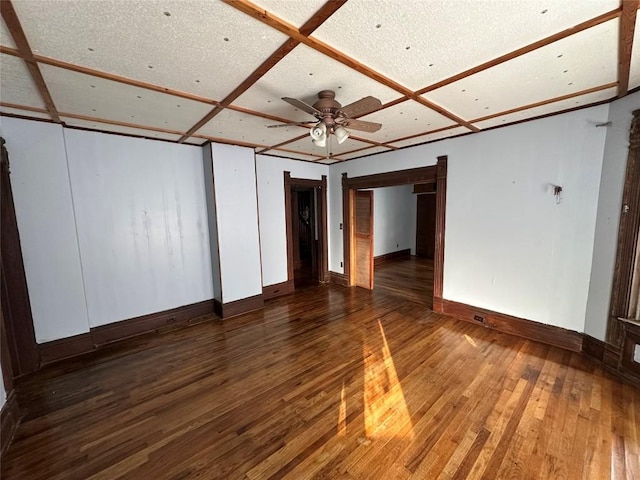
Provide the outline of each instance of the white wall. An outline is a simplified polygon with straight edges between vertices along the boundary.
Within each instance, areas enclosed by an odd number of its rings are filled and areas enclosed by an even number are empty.
[[[211,299],[213,295],[201,148],[164,142],[68,129],[64,129],[66,143],[90,326],[97,326]]]
[[[0,409],[3,407],[6,402],[7,394],[6,390],[5,389],[4,382],[2,378],[0,378]],[[0,364],[0,371],[2,367]]]
[[[342,171],[354,176],[433,165],[439,155],[449,155],[448,172],[444,280],[444,298],[573,330],[583,331],[592,257],[597,203],[606,129],[594,127],[596,123],[608,121],[608,106],[604,105],[503,128],[365,158],[330,166],[331,245],[330,266],[331,271],[342,272],[341,212],[340,177]],[[552,192],[552,184],[562,185],[564,191],[561,203],[557,204]]]
[[[374,193],[374,257],[401,250],[410,249],[412,255],[415,255],[416,241],[416,197],[413,193],[413,185],[401,185],[403,186],[385,187],[373,189]]]
[[[256,155],[256,165],[258,204],[260,227],[260,237],[262,264],[262,281],[264,286],[285,282],[288,278],[287,269],[286,226],[284,189],[284,172],[289,170],[292,178],[300,178],[316,180],[321,180],[322,175],[329,175],[329,167],[326,165],[292,160],[276,157],[261,155]]]
[[[618,231],[629,142],[629,133],[633,110],[640,109],[640,91],[609,104],[608,120],[613,125],[601,129],[606,130],[606,136],[598,202],[592,265],[585,325],[585,333],[601,340],[605,339],[617,244]]]
[[[5,138],[11,166],[11,181],[37,343],[41,343],[88,332],[89,326],[75,225],[75,221],[62,126],[54,124],[1,117],[1,134]]]
[[[217,144],[213,144],[213,170],[217,217],[222,296],[223,304],[261,294],[262,290],[260,250],[254,151],[249,148]]]
[[[2,135],[6,139],[12,167],[12,185],[37,341],[41,343],[87,332],[92,327],[181,306],[213,298],[201,147],[191,146],[69,129],[53,124],[2,117]]]

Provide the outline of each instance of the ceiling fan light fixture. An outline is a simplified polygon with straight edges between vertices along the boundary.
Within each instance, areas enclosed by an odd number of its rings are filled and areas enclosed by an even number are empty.
[[[323,147],[322,148],[326,147],[326,134],[323,138],[319,139],[312,139],[313,144],[319,147]]]
[[[350,132],[342,126],[338,126],[334,131],[335,136],[338,143],[338,144],[342,144],[350,135]]]
[[[310,135],[315,143],[319,141],[326,141],[327,133],[327,128],[325,124],[321,122],[313,127],[312,127],[310,131]]]

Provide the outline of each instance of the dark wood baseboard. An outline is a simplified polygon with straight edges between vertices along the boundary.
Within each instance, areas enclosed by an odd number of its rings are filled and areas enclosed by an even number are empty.
[[[294,291],[294,280],[287,280],[287,281],[263,287],[263,298],[265,301],[274,298],[289,294]]]
[[[384,263],[388,261],[401,259],[410,257],[411,253],[410,249],[405,249],[397,251],[388,253],[374,257],[374,267]]]
[[[213,300],[207,300],[205,301],[138,317],[97,327],[91,329],[94,344],[98,346],[127,338],[163,328],[164,327],[185,326],[189,324],[190,320],[213,312]]]
[[[582,352],[582,334],[559,327],[545,324],[484,309],[449,300],[443,298],[443,313],[449,314],[466,321],[487,326],[496,330],[530,339],[576,352]]]
[[[263,294],[253,296],[227,303],[222,303],[217,300],[214,300],[214,312],[223,319],[247,313],[251,311],[260,309],[264,307],[264,299]]]
[[[21,418],[20,409],[13,389],[8,395],[4,404],[0,412],[0,460],[8,448],[12,440]]]
[[[349,282],[348,278],[346,274],[330,271],[329,274],[329,278],[331,283],[347,287],[349,286]]]
[[[49,364],[53,362],[83,354],[95,350],[95,345],[91,332],[85,333],[45,343],[39,344],[38,347],[40,354],[41,365]]]
[[[138,317],[92,328],[86,333],[38,345],[42,365],[48,364],[94,351],[104,345],[142,334],[160,330],[166,327],[180,327],[195,323],[199,317],[213,313],[214,309],[214,300],[208,300],[201,302]]]
[[[582,353],[592,358],[602,365],[605,369],[628,383],[640,388],[640,376],[634,371],[626,367],[623,361],[623,350],[615,346],[595,338],[587,334],[583,334],[583,344]]]

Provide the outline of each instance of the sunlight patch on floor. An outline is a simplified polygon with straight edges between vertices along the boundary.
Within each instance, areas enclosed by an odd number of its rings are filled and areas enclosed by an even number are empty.
[[[378,319],[378,324],[382,342],[381,348],[376,343],[369,344],[365,342],[363,346],[364,370],[364,414],[365,432],[368,438],[388,438],[393,436],[393,432],[388,430],[398,430],[400,425],[410,424],[411,428],[404,438],[414,439],[413,427],[405,398],[382,324]]]

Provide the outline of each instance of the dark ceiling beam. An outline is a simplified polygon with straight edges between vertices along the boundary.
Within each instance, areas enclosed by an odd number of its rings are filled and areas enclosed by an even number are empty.
[[[48,113],[54,121],[60,123],[60,118],[57,110],[41,72],[35,59],[12,3],[10,0],[2,0],[0,3],[0,11],[5,23],[13,38],[15,45],[26,65],[34,82],[45,105]]]
[[[620,19],[619,36],[618,61],[618,97],[622,97],[628,94],[630,69],[631,67],[631,56],[634,39],[634,34],[637,14],[637,10],[640,5],[640,0],[622,0],[622,11]]]
[[[235,89],[220,102],[220,105],[213,109],[193,126],[186,133],[179,141],[181,143],[196,132],[223,110],[223,108],[229,105],[252,86],[296,47],[300,42],[294,38],[290,38],[282,45],[254,71]],[[296,32],[305,39],[308,36],[342,6],[348,0],[329,0]],[[290,28],[295,29],[291,25]]]
[[[421,95],[455,82],[490,68],[531,52],[555,42],[608,21],[612,20],[620,16],[621,9],[616,9],[595,17],[584,22],[538,41],[530,44],[472,68],[416,91],[416,94]]]
[[[424,98],[400,84],[326,44],[318,40],[303,34],[290,24],[262,9],[247,0],[222,0],[226,3],[269,26],[287,35],[291,38],[327,56],[400,93],[404,96],[413,100],[474,131],[479,131],[479,129],[460,117],[438,105]]]

